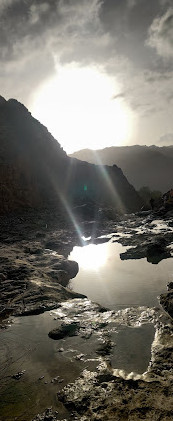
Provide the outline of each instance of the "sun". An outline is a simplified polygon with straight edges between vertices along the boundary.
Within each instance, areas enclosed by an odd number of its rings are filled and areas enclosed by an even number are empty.
[[[114,99],[116,93],[119,89],[118,85],[115,80],[102,71],[94,67],[86,67],[82,68],[74,64],[63,66],[58,66],[54,77],[41,86],[31,99],[30,107],[33,115],[43,123],[58,141],[67,153],[71,153],[77,150],[85,148],[98,149],[114,145],[121,145],[128,140],[132,129],[132,116],[128,107],[123,103],[121,99]]]

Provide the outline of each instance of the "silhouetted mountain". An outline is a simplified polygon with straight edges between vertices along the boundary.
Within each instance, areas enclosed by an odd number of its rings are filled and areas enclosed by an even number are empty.
[[[61,204],[69,210],[71,205],[77,205],[91,201],[113,207],[118,210],[132,211],[138,209],[141,203],[139,197],[134,188],[130,185],[120,169],[116,166],[110,167],[101,167],[97,165],[93,165],[73,159],[68,157],[59,144],[52,136],[45,127],[36,120],[23,105],[13,99],[7,101],[0,96],[0,177],[1,181],[0,190],[0,213],[12,210],[30,207],[34,208],[47,207]]]
[[[111,165],[115,164],[121,167],[122,170],[130,183],[132,183],[137,190],[144,186],[148,186],[152,190],[159,190],[163,192],[168,191],[173,186],[173,146],[162,147],[152,146],[143,146],[135,145],[133,146],[115,147],[111,147],[95,151],[87,149],[78,151],[71,155],[70,156],[92,163],[101,163],[107,165]]]

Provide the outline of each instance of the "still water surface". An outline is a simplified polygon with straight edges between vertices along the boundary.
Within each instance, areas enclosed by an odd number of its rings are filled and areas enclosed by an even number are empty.
[[[0,421],[6,421],[21,420],[30,421],[37,412],[42,412],[48,405],[59,410],[59,420],[69,416],[57,399],[56,393],[66,384],[76,379],[84,368],[94,369],[98,362],[92,359],[95,351],[95,342],[94,335],[87,341],[79,337],[69,338],[59,341],[53,341],[48,336],[48,332],[57,325],[50,311],[38,316],[16,318],[14,324],[6,331],[0,331]],[[166,290],[166,284],[172,280],[172,258],[162,261],[157,265],[153,265],[145,259],[121,261],[119,254],[127,249],[118,243],[114,243],[110,241],[99,245],[90,244],[83,247],[74,247],[69,257],[79,263],[79,274],[69,283],[75,291],[85,294],[88,298],[112,309],[118,309],[131,306],[153,306],[158,305],[158,296]],[[147,368],[151,354],[151,345],[154,338],[154,328],[152,324],[147,324],[137,328],[132,328],[124,326],[117,327],[117,332],[112,334],[111,340],[116,344],[113,349],[111,358],[112,366],[129,372],[134,371],[142,374]],[[86,353],[90,361],[82,362],[75,360],[75,356],[81,352]],[[11,377],[20,370],[26,370],[20,380],[15,380]],[[52,383],[52,379],[59,375],[60,383]],[[64,352],[59,352],[59,347],[64,347]]]
[[[110,241],[99,245],[91,244],[81,247],[74,247],[68,259],[77,261],[79,265],[79,271],[76,277],[70,283],[73,290],[85,294],[90,299],[112,309],[121,308],[125,306],[158,306],[158,296],[162,293],[166,292],[166,284],[173,280],[173,258],[163,260],[156,265],[147,262],[146,258],[138,260],[120,260],[120,253],[124,252],[127,248],[118,243],[114,243]]]

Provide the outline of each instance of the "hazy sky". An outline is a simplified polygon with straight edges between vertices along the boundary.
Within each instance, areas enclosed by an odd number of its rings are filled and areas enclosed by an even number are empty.
[[[173,143],[173,4],[171,0],[30,0],[0,0],[0,94],[7,99],[13,97],[24,103],[41,122],[45,124],[66,150],[70,152],[85,147],[99,148],[112,145],[139,144],[156,144],[161,146]]]

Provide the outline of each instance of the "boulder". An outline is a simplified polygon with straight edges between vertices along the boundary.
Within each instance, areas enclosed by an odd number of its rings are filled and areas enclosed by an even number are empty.
[[[48,336],[53,339],[56,340],[62,339],[67,336],[75,336],[79,330],[79,326],[80,326],[78,322],[71,322],[73,323],[65,324],[61,324],[61,326],[49,332]]]
[[[59,270],[55,271],[53,270],[48,274],[50,274],[52,278],[56,279],[58,282],[60,284],[65,287],[68,283],[70,279],[70,277],[67,271],[63,270]]]

